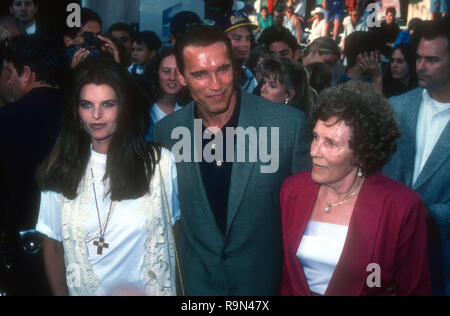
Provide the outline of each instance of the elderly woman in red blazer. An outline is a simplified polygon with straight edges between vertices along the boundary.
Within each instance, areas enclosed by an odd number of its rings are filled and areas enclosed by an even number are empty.
[[[424,207],[420,197],[407,187],[378,173],[396,150],[396,141],[400,133],[388,102],[364,83],[349,82],[339,87],[330,89],[323,92],[316,107],[312,108],[311,123],[313,130],[313,141],[311,147],[313,168],[311,172],[294,175],[286,180],[282,187],[281,196],[284,253],[283,276],[281,295],[431,295],[427,248],[427,237]]]

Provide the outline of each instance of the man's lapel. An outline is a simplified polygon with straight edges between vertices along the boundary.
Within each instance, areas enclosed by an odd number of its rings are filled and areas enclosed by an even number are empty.
[[[436,174],[443,163],[450,159],[450,122],[448,122],[446,126],[427,161],[426,162],[416,182],[413,187],[414,190],[418,190],[421,186],[425,184],[428,179],[432,177]]]
[[[377,235],[379,231],[381,217],[379,214],[383,211],[384,194],[379,183],[380,179],[380,175],[375,175],[366,179],[361,189],[351,218],[345,243],[341,256],[326,291],[325,295],[330,296],[337,296],[341,295],[350,296],[360,296],[366,282],[368,264],[372,259],[372,254]]]
[[[408,187],[412,187],[413,181],[415,162],[416,145],[417,127],[418,117],[422,101],[423,89],[417,89],[415,94],[414,92],[411,97],[409,101],[402,104],[406,108],[402,109],[406,119],[405,125],[401,131],[402,133],[402,138],[405,142],[404,150],[400,159],[405,159],[405,163],[403,164],[405,177],[405,183]]]
[[[235,140],[234,149],[234,161],[232,169],[228,201],[227,224],[226,236],[227,235],[245,195],[249,180],[255,165],[255,162],[250,162],[248,158],[249,156],[249,150],[257,150],[258,146],[258,143],[253,143],[250,136],[246,138],[244,148],[238,147],[239,143]],[[255,106],[248,97],[246,93],[242,91],[241,94],[241,107],[238,127],[245,129],[249,128],[255,128],[257,132],[259,125],[259,116]],[[239,153],[243,151],[245,147],[245,162],[238,162],[237,158]]]

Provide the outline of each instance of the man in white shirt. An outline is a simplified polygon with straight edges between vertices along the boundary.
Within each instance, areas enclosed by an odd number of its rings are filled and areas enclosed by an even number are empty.
[[[409,186],[420,194],[428,209],[429,248],[433,291],[433,295],[450,295],[450,219],[450,80],[449,31],[450,27],[446,21],[427,25],[417,51],[417,70],[420,88],[411,91],[403,95],[390,99],[391,104],[398,117],[402,136],[396,155],[384,170],[385,174]]]
[[[19,20],[23,25],[27,34],[35,34],[37,30],[36,19],[35,19],[38,9],[37,5],[34,2],[34,0],[11,0],[10,3],[9,9],[12,16]]]
[[[310,15],[314,16],[314,20],[312,25],[310,34],[308,38],[308,43],[311,42],[320,37],[325,36],[325,25],[326,23],[324,17],[324,10],[320,7],[318,7],[310,13],[312,14]]]

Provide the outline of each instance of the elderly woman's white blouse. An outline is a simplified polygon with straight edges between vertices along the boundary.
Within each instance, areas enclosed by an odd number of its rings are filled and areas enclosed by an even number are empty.
[[[97,254],[97,248],[92,237],[99,235],[99,223],[92,182],[94,182],[102,226],[105,222],[111,205],[110,195],[106,195],[109,187],[109,181],[102,181],[105,172],[107,156],[91,151],[91,157],[87,167],[85,177],[81,180],[77,198],[72,201],[57,193],[48,191],[41,193],[41,204],[37,230],[50,238],[63,243],[65,254],[67,281],[70,295],[119,295],[130,289],[148,295],[175,295],[175,266],[173,241],[170,228],[179,218],[180,212],[178,197],[176,165],[173,156],[169,151],[163,149],[160,162],[172,223],[168,219],[169,215],[165,206],[164,195],[158,168],[151,182],[150,194],[138,199],[121,201],[113,203],[112,211],[105,235],[105,242],[109,244],[109,248],[104,248],[102,256]],[[90,176],[93,169],[94,179]]]

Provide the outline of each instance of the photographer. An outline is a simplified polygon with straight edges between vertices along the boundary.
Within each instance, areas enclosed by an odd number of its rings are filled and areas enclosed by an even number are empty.
[[[76,67],[90,55],[104,55],[113,58],[116,62],[120,63],[120,58],[118,49],[111,39],[100,35],[102,24],[101,18],[95,11],[85,8],[81,10],[81,28],[66,28],[64,34],[64,43],[69,60],[70,66],[72,69]]]

